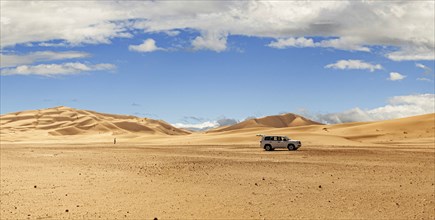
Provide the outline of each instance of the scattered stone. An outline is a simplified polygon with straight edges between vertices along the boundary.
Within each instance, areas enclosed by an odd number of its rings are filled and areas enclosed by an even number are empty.
[[[76,207],[79,207],[79,205],[76,205]]]
[[[257,185],[259,184],[255,183],[256,186],[259,186]]]
[[[399,206],[399,203],[396,202],[396,205]]]
[[[152,220],[158,220],[158,218],[156,217]]]
[[[262,180],[264,181],[265,179],[263,176]]]
[[[320,186],[319,184],[319,188],[322,188],[321,184]]]
[[[69,212],[68,208],[67,210],[66,208],[65,212]]]
[[[36,184],[35,186],[34,184],[34,188],[37,188]]]

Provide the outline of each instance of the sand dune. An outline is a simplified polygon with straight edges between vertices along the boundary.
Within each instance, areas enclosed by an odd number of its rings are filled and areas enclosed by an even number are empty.
[[[320,125],[321,123],[316,122],[298,115],[290,113],[285,114],[269,116],[261,118],[257,118],[246,120],[237,124],[220,128],[217,128],[209,131],[210,133],[215,132],[219,132],[237,130],[249,128],[276,128],[293,127],[311,125]]]
[[[179,135],[188,134],[189,132],[174,127],[163,121],[124,115],[107,114],[84,110],[79,110],[72,108],[60,106],[58,107],[40,110],[25,111],[7,114],[0,116],[1,132],[3,135],[21,133],[19,134],[36,132],[40,135],[45,134],[53,136],[78,135],[113,134],[122,134],[126,135],[131,133],[146,134]],[[32,139],[31,134],[28,138]]]
[[[190,133],[184,130],[176,128],[162,121],[125,115],[106,114],[85,110],[81,110],[65,107],[58,107],[43,110],[25,111],[0,116],[1,128],[1,142],[43,142],[48,141],[55,143],[79,142],[83,143],[94,142],[111,142],[115,137],[124,142],[134,142],[148,144],[183,144],[190,145],[217,144],[221,145],[244,144],[258,145],[259,139],[256,134],[285,135],[302,141],[303,145],[322,145],[363,146],[422,145],[435,146],[435,114],[430,114],[398,119],[374,122],[363,122],[327,125],[323,125],[300,116],[293,114],[287,114],[248,120],[232,126],[218,128],[205,133],[199,132]]]
[[[258,144],[258,138],[255,134],[286,135],[292,138],[301,140],[304,144],[313,145],[336,145],[359,146],[370,145],[375,146],[397,144],[395,145],[420,144],[435,146],[435,114],[427,114],[425,115],[415,116],[411,117],[391,120],[372,122],[362,122],[327,125],[317,125],[319,124],[291,127],[281,127],[281,128],[261,126],[253,127],[242,127],[239,129],[229,129],[211,132],[198,137],[197,143],[221,143]]]
[[[63,107],[42,110],[18,112],[1,116],[0,152],[1,160],[1,219],[135,219],[184,219],[366,219],[434,219],[435,213],[434,187],[435,113],[393,120],[326,125],[310,124],[304,126],[288,127],[308,123],[303,119],[272,116],[247,122],[237,129],[206,133],[196,132],[186,135],[167,135],[188,133],[163,122],[131,116],[106,114]],[[278,150],[269,152],[260,148],[258,133],[267,134],[286,135],[302,141],[303,145],[298,151]],[[115,146],[112,141],[114,136],[119,141]]]

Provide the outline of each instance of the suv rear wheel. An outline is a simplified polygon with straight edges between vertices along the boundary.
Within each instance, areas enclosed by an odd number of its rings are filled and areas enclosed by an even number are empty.
[[[291,151],[295,150],[295,146],[293,144],[289,144],[287,148],[288,148],[289,151]]]
[[[267,151],[271,151],[272,149],[271,145],[267,144],[269,145],[265,145],[265,150]]]

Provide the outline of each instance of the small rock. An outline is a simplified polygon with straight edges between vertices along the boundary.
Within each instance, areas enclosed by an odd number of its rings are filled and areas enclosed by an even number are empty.
[[[262,180],[264,181],[265,179],[263,176]]]
[[[37,188],[36,184],[34,187],[35,188]]]
[[[320,186],[319,184],[319,188],[322,188],[321,184]]]
[[[67,210],[66,208],[65,212],[69,212],[68,208]]]
[[[259,184],[255,183],[256,186],[259,186],[257,185]]]
[[[156,217],[152,220],[158,220],[158,218]]]

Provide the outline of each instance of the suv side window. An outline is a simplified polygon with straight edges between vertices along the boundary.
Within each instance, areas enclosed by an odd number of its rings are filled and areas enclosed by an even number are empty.
[[[268,136],[264,138],[264,140],[269,141],[272,139],[270,138],[272,137]]]
[[[281,137],[277,137],[277,141],[282,141],[282,138]]]

